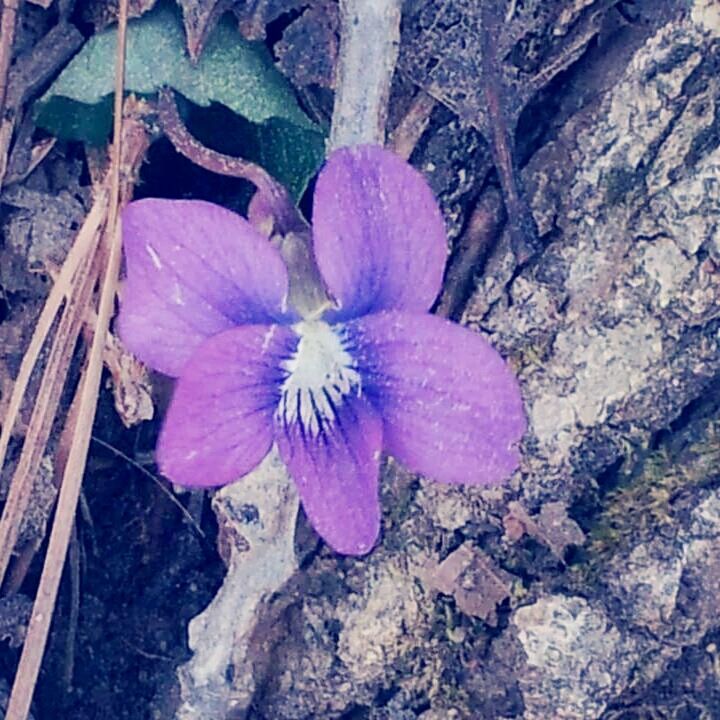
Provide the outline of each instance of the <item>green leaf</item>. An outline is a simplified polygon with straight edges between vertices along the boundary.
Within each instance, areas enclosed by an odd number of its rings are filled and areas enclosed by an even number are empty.
[[[300,198],[307,186],[307,182],[318,170],[325,154],[325,138],[317,133],[290,123],[280,118],[273,118],[266,123],[259,125],[254,124],[251,129],[256,133],[257,141],[250,146],[251,151],[247,157],[267,169],[272,168],[272,175],[286,187],[293,197]]]
[[[255,135],[256,145],[245,149],[243,156],[260,162],[268,171],[289,183],[297,197],[322,161],[324,150],[323,132],[301,110],[290,85],[276,69],[264,45],[244,41],[231,21],[221,21],[209,39],[198,63],[194,66],[187,56],[182,22],[176,8],[163,6],[128,24],[125,86],[128,91],[151,97],[163,86],[171,87],[199,106],[205,107],[218,102],[253,123],[251,135]],[[106,141],[112,125],[111,96],[114,88],[116,28],[111,28],[92,36],[36,105],[36,123],[61,138],[99,144]]]

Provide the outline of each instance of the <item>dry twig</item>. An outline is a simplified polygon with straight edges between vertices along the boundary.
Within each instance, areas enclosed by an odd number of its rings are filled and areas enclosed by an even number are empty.
[[[390,143],[394,152],[405,160],[409,159],[419,140],[429,124],[431,113],[437,103],[435,99],[423,90],[419,89],[405,115],[393,132],[390,139]]]
[[[0,186],[2,186],[9,165],[8,156],[16,125],[21,122],[23,105],[66,63],[83,42],[83,37],[76,27],[65,20],[61,20],[43,37],[38,41],[32,50],[18,57],[11,70],[0,76],[0,94],[2,98],[0,118]],[[11,56],[11,49],[3,37],[0,43],[0,73],[7,53]],[[16,149],[12,152],[17,161],[17,147],[19,139],[23,139],[30,145],[30,132],[23,137],[18,132],[15,143]],[[0,33],[5,31],[5,16],[10,24],[10,11],[4,10]],[[13,167],[14,174],[22,173],[23,168]],[[29,155],[29,148],[25,146],[24,151]]]
[[[75,516],[97,402],[102,369],[102,356],[114,302],[120,263],[119,219],[123,124],[124,59],[128,4],[127,0],[121,0],[120,4],[114,113],[114,140],[112,162],[110,173],[110,196],[104,248],[107,260],[102,279],[97,323],[85,371],[80,383],[77,422],[65,469],[47,553],[29,626],[6,715],[6,720],[26,720],[28,714],[44,651]]]
[[[455,252],[449,263],[441,297],[436,310],[437,315],[456,319],[466,301],[473,279],[479,272],[499,233],[506,218],[502,199],[498,190],[490,187],[482,196],[473,210],[466,227],[458,242]]]
[[[341,0],[341,40],[336,75],[336,90],[330,138],[330,149],[364,143],[384,144],[388,101],[399,48],[401,4],[399,0]]]
[[[3,0],[2,7],[2,14],[0,17],[0,117],[3,113],[8,83],[9,70],[12,57],[12,51],[19,8],[19,0]]]

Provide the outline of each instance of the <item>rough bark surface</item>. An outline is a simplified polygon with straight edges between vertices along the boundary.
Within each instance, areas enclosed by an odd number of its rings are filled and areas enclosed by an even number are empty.
[[[242,698],[236,716],[256,719],[363,718],[374,720],[619,718],[628,708],[668,716],[717,717],[717,642],[720,620],[714,606],[720,581],[720,499],[718,461],[720,344],[720,13],[716,2],[697,0],[687,12],[663,14],[655,26],[640,28],[614,56],[612,39],[600,38],[590,53],[597,69],[588,88],[558,108],[557,119],[533,145],[521,176],[543,249],[530,262],[518,263],[508,229],[495,245],[466,305],[461,321],[488,335],[518,371],[530,421],[521,468],[506,487],[488,490],[441,486],[410,475],[389,459],[383,471],[383,535],[381,545],[365,559],[342,558],[320,546],[302,523],[296,539],[301,569],[279,593],[263,594],[251,639],[243,635],[239,659],[228,652],[222,694]],[[489,120],[462,122],[440,107],[412,159],[427,173],[444,206],[452,241],[463,231],[469,201],[488,179],[491,163],[487,144],[479,135]],[[575,18],[586,18],[599,2],[576,0],[552,20],[568,33]],[[675,691],[667,699],[646,700],[671,677]],[[242,484],[233,491],[233,504],[242,503]]]

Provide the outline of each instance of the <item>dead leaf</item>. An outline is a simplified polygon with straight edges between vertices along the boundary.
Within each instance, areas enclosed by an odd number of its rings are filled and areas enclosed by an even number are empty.
[[[240,30],[245,37],[250,40],[265,40],[266,26],[283,15],[299,8],[309,3],[299,0],[246,0],[245,4],[236,8],[235,12],[240,22]]]
[[[114,333],[108,332],[107,337],[104,358],[105,363],[112,376],[112,386],[115,408],[125,427],[130,427],[142,421],[152,419],[154,415],[154,408],[152,398],[152,385],[146,367],[127,351]]]
[[[232,7],[233,0],[178,0],[182,10],[185,29],[188,52],[193,62],[197,61],[201,53],[207,38],[215,26],[221,15]]]
[[[487,84],[502,88],[502,112],[514,126],[522,110],[530,99],[555,76],[574,62],[599,29],[602,16],[617,0],[594,0],[581,6],[573,0],[549,3],[544,0],[532,0],[517,4],[511,17],[507,18],[508,2],[479,3],[474,0],[419,0],[405,12],[400,64],[417,84],[492,139],[492,110],[487,103]],[[486,70],[490,53],[497,60],[495,70],[488,77]]]
[[[118,0],[90,0],[82,5],[82,17],[85,22],[92,24],[96,31],[98,31],[113,24],[117,23],[118,13]],[[153,8],[156,4],[156,0],[129,0],[128,13],[129,18],[136,18],[141,16]]]
[[[301,16],[291,23],[284,31],[281,39],[274,47],[280,69],[298,86],[303,87],[313,84],[328,88],[334,87],[334,71],[339,45],[339,16],[337,4],[326,0],[320,0],[306,9]]]
[[[250,40],[265,40],[267,25],[283,15],[299,8],[306,3],[301,0],[248,0],[243,5],[233,0],[178,0],[182,9],[188,52],[193,61],[197,61],[207,39],[221,16],[232,8],[238,19],[240,30],[244,37]]]
[[[77,184],[70,189],[52,193],[42,192],[18,185],[7,188],[2,195],[2,202],[19,210],[10,217],[6,227],[6,231],[9,244],[19,255],[27,259],[28,270],[53,273],[53,269],[61,265],[76,234],[86,215],[90,194],[89,188]]]
[[[502,187],[508,216],[508,226],[515,251],[521,257],[538,250],[537,230],[519,178],[514,140],[516,125],[522,111],[533,96],[560,72],[574,63],[599,31],[603,15],[617,0],[596,0],[579,5],[572,0],[548,3],[543,0],[531,0],[522,3],[484,2],[473,0],[420,0],[406,9],[400,65],[418,85],[482,132],[491,145],[494,161]]]

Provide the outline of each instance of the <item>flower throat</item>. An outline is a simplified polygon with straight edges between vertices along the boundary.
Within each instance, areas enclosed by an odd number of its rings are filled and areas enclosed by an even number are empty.
[[[339,408],[350,394],[359,396],[361,392],[361,380],[354,360],[344,346],[341,338],[326,322],[319,320],[306,320],[293,325],[293,330],[300,338],[294,355],[282,364],[287,376],[281,387],[281,398],[277,412],[278,419],[285,426],[298,422],[302,433],[315,438],[325,433],[326,429],[337,421]]]

